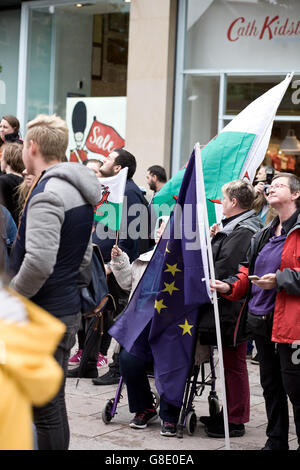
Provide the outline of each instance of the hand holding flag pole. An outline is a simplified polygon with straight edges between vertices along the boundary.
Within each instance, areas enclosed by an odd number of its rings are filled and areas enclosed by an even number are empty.
[[[197,180],[196,190],[197,192],[197,215],[199,224],[204,224],[205,228],[207,249],[208,253],[210,275],[213,285],[215,282],[215,274],[211,243],[206,201],[206,197],[203,174],[201,157],[200,146],[198,142],[195,146],[195,157]],[[213,301],[216,331],[219,361],[220,376],[221,380],[223,404],[224,427],[225,433],[225,446],[227,450],[230,450],[229,430],[225,382],[223,357],[222,350],[222,345],[218,304],[216,291],[213,291]],[[199,231],[200,235],[202,232],[200,229]]]
[[[116,231],[116,244],[118,244],[123,208],[123,204],[128,170],[126,166],[116,175],[109,177],[104,177],[98,178],[101,186],[101,195],[100,200],[95,209],[95,214],[94,219],[114,231]]]

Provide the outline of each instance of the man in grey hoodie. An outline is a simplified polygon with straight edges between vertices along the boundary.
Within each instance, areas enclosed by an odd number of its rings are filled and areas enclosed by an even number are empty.
[[[12,255],[11,264],[12,274],[11,287],[61,320],[67,327],[66,333],[55,353],[55,357],[63,369],[66,377],[67,367],[70,351],[75,342],[75,337],[80,325],[80,295],[78,285],[79,272],[90,262],[92,254],[91,234],[94,212],[94,207],[100,199],[101,190],[96,175],[89,169],[76,163],[61,163],[64,158],[68,142],[68,130],[65,122],[57,116],[40,115],[28,123],[23,152],[23,160],[28,173],[41,177],[32,189],[26,202]],[[34,410],[34,419],[37,429],[39,450],[67,449],[69,444],[69,429],[64,396],[65,378],[58,394],[49,404]]]

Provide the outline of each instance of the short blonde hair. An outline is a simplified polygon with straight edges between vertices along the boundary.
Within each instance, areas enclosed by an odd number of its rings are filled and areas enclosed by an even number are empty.
[[[253,187],[250,183],[245,180],[238,179],[240,180],[235,180],[225,184],[222,188],[223,193],[226,193],[230,200],[234,198],[236,199],[241,209],[248,210],[252,208],[255,197],[255,192]]]
[[[31,140],[37,143],[39,146],[40,151],[45,161],[47,162],[58,159],[62,161],[65,157],[66,151],[68,144],[68,129],[65,121],[56,115],[45,115],[41,114],[27,124],[27,131],[25,139],[25,146]]]

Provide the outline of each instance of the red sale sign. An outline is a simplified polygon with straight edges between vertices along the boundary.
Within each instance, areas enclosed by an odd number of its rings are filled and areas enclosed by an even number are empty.
[[[100,154],[106,157],[116,148],[121,148],[125,146],[125,141],[118,133],[114,128],[108,125],[102,123],[94,119],[90,130],[85,143],[86,146],[91,152]]]

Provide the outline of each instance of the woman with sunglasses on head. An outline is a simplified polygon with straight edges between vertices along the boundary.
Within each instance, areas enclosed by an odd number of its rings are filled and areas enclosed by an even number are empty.
[[[288,450],[289,415],[287,396],[292,403],[297,437],[300,450],[300,181],[297,176],[287,173],[282,173],[274,177],[267,193],[267,200],[272,207],[277,210],[278,216],[268,225],[253,237],[248,256],[248,262],[242,265],[237,275],[222,281],[216,280],[213,288],[230,300],[236,300],[246,296],[246,301],[240,315],[240,326],[247,320],[253,338],[256,344],[260,366],[260,377],[263,390],[268,421],[266,432],[268,438],[263,450]]]

